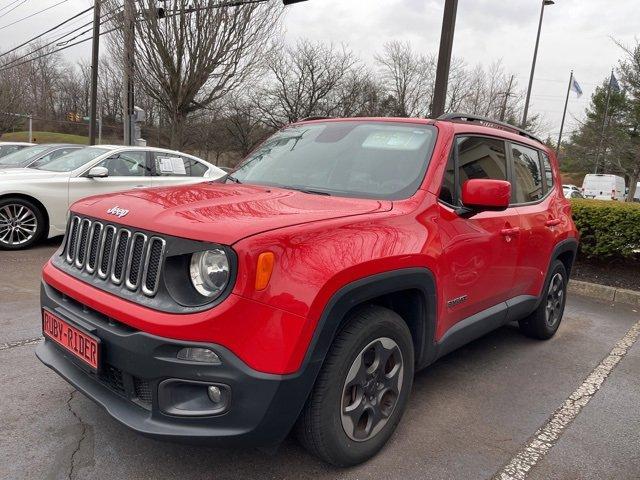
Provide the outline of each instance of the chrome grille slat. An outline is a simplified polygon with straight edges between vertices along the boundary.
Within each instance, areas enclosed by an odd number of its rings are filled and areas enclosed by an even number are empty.
[[[90,273],[94,273],[96,269],[102,237],[104,225],[100,222],[94,222],[89,237],[89,243],[87,247],[86,271]]]
[[[137,290],[139,284],[140,276],[146,257],[146,252],[147,236],[142,233],[138,232],[133,235],[130,252],[128,256],[125,284],[127,288],[133,291]]]
[[[109,225],[105,228],[105,232],[102,238],[100,248],[97,273],[99,278],[105,279],[107,278],[110,270],[114,239],[117,232],[115,227],[113,225]]]
[[[111,275],[111,282],[117,285],[122,283],[126,267],[128,249],[131,236],[131,232],[129,230],[122,228],[116,233],[116,242],[113,251],[113,257]]]
[[[75,259],[76,247],[79,223],[80,223],[80,218],[76,216],[71,216],[70,221],[71,225],[69,231],[69,238],[67,248],[66,259],[68,263],[73,263]]]
[[[142,292],[149,297],[154,296],[157,292],[159,285],[159,281],[166,244],[164,239],[157,237],[152,237],[149,241],[146,256],[146,260],[142,278]]]
[[[132,292],[140,292],[149,297],[155,296],[158,291],[166,248],[166,240],[159,236],[150,236],[146,233],[76,215],[71,213],[67,227],[62,254],[70,268],[76,269],[86,275],[91,276],[97,281],[103,281],[126,289]]]
[[[88,219],[83,219],[80,223],[79,232],[76,239],[77,247],[75,258],[75,264],[76,268],[82,269],[84,267],[84,263],[86,259],[86,251],[89,233],[90,231],[92,222]]]

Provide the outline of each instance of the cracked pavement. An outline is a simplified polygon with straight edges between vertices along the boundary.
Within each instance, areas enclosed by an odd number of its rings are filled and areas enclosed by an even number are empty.
[[[0,480],[45,479],[181,479],[337,479],[448,479],[491,478],[522,450],[612,350],[640,318],[640,314],[631,307],[620,304],[614,306],[575,296],[569,297],[565,317],[557,336],[543,343],[523,337],[514,326],[506,326],[450,354],[416,376],[409,407],[397,431],[383,451],[367,464],[344,471],[329,467],[311,457],[291,439],[273,455],[253,450],[231,450],[164,443],[142,437],[119,424],[36,359],[33,351],[40,337],[39,288],[39,269],[58,246],[55,240],[28,252],[0,252],[0,453]],[[584,391],[591,399],[560,434],[557,442],[528,474],[530,479],[636,479],[640,470],[640,342],[634,343],[607,377],[597,392]]]

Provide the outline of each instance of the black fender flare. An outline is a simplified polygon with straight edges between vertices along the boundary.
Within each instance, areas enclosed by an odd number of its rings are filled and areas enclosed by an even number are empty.
[[[577,255],[578,245],[578,238],[568,238],[558,243],[554,248],[551,255],[547,271],[551,268],[551,264],[562,254],[568,252],[572,252],[572,260],[571,264],[568,269],[567,273],[570,274],[571,268],[575,260]]]
[[[317,365],[318,369],[323,362],[336,336],[346,320],[348,312],[355,307],[380,296],[406,290],[415,290],[419,292],[422,302],[422,321],[417,322],[420,327],[414,340],[416,364],[418,368],[435,354],[434,338],[436,321],[437,302],[435,277],[429,269],[420,267],[393,270],[362,278],[344,286],[333,295],[325,307],[317,325],[302,368]]]

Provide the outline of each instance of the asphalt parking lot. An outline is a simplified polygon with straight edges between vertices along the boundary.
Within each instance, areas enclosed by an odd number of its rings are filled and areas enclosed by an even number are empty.
[[[275,454],[175,445],[142,438],[119,424],[35,359],[34,350],[40,336],[39,273],[42,265],[58,246],[58,239],[26,252],[0,252],[0,479],[181,479],[357,479],[488,479],[493,477],[543,479],[638,479],[640,473],[640,341],[635,341],[640,330],[640,313],[623,304],[610,305],[575,296],[569,298],[563,322],[556,337],[544,343],[523,337],[515,326],[507,326],[456,351],[417,375],[408,411],[389,445],[373,460],[355,469],[339,470],[325,465],[305,453],[293,440],[288,440]],[[571,395],[569,416],[552,416]],[[555,428],[553,435],[536,431],[546,425]],[[546,456],[538,458],[535,448],[544,448]],[[515,459],[519,467],[515,474],[509,469]],[[529,469],[525,462],[533,458],[536,465]],[[587,378],[594,380],[579,388]]]

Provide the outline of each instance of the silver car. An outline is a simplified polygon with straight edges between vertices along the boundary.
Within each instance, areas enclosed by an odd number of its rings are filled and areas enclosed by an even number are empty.
[[[68,208],[72,203],[87,196],[108,193],[137,188],[195,183],[224,176],[225,172],[199,158],[183,153],[169,150],[147,147],[107,146],[84,147],[34,168],[20,168],[0,170],[0,249],[23,249],[31,246],[40,239],[64,234]]]

